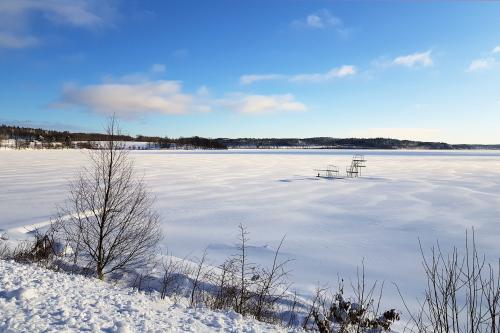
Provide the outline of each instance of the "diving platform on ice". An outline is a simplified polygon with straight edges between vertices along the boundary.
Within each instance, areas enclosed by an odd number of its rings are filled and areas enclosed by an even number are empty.
[[[312,169],[316,172],[318,172],[316,177],[336,179],[349,178],[356,178],[361,176],[361,172],[362,168],[366,168],[366,160],[364,155],[354,155],[350,165],[346,167],[346,172],[345,176],[340,176],[338,166],[334,165],[329,165],[324,169]]]

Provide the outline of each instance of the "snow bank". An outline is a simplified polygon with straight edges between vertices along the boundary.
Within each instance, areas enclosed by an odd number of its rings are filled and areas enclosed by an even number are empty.
[[[118,287],[98,280],[46,270],[32,265],[24,265],[9,261],[0,260],[0,332],[75,332],[79,331],[132,333],[133,332],[286,332],[285,329],[244,318],[233,312],[220,312],[201,309],[194,309],[175,304],[168,299],[162,300],[154,295],[149,295]]]

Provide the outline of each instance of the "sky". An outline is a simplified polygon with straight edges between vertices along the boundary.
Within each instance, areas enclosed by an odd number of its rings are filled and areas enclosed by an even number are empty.
[[[120,119],[124,132],[133,135],[232,137],[386,137],[456,143],[500,144],[500,1],[486,1],[266,0],[161,1],[115,0],[0,0],[0,123],[75,131],[101,131],[107,119],[113,114]]]

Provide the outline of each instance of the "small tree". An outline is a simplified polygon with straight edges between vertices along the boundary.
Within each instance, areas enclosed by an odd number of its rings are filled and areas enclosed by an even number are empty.
[[[59,216],[70,215],[69,219],[58,219],[61,228],[68,243],[75,253],[75,261],[83,263],[94,270],[97,277],[103,281],[106,274],[135,267],[147,263],[161,237],[158,214],[152,209],[153,199],[147,190],[143,180],[135,176],[132,162],[122,143],[114,140],[121,133],[114,117],[110,119],[106,132],[109,139],[98,149],[89,151],[89,165],[83,169],[77,180],[70,184],[70,195],[66,206],[61,211]]]
[[[239,290],[237,302],[235,309],[235,311],[243,315],[245,315],[247,308],[247,303],[251,296],[249,290],[249,285],[252,280],[252,274],[251,263],[248,262],[248,257],[247,248],[249,239],[248,238],[248,232],[245,226],[241,224],[238,226],[239,230],[239,237],[238,252],[236,264],[238,268],[239,274]]]
[[[279,260],[280,251],[285,239],[284,236],[274,254],[272,265],[269,269],[264,268],[260,269],[260,273],[252,278],[256,284],[255,300],[252,312],[257,320],[262,321],[276,322],[277,320],[276,316],[277,304],[280,300],[285,299],[288,290],[291,285],[287,280],[289,272],[286,267],[290,260]]]

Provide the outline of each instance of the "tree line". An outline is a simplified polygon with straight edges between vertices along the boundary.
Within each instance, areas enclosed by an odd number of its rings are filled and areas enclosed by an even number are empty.
[[[427,142],[407,140],[402,140],[387,138],[344,138],[322,137],[315,137],[311,138],[243,138],[231,139],[223,138],[218,140],[230,148],[258,148],[262,149],[269,148],[309,148],[332,149],[471,149],[476,147],[469,145],[453,145],[441,142]]]
[[[395,139],[387,138],[343,138],[323,137],[301,138],[205,138],[197,136],[173,138],[167,137],[138,135],[134,136],[120,134],[114,138],[119,141],[140,142],[147,142],[151,145],[159,148],[198,149],[217,149],[240,148],[270,149],[277,148],[309,148],[332,149],[432,149],[441,150],[464,149],[500,149],[500,145],[452,144],[441,142],[433,142]],[[107,141],[111,138],[105,133],[89,133],[49,130],[38,128],[20,127],[16,126],[0,125],[0,140],[11,139],[15,140],[17,148],[23,148],[27,142],[37,141],[47,145],[56,143],[63,147],[91,148],[90,142],[101,141]]]
[[[112,137],[107,133],[89,133],[49,130],[38,128],[21,127],[17,126],[0,125],[0,146],[2,140],[14,140],[15,144],[15,148],[25,148],[29,147],[31,142],[38,142],[42,148],[60,147],[93,148],[92,142],[104,142],[112,139],[116,141],[139,142],[146,142],[153,146],[161,148],[170,148],[217,149],[227,149],[227,146],[218,140],[209,138],[205,138],[197,136],[189,137],[172,138],[166,137],[138,135],[134,137],[129,135],[121,134],[116,134]]]

